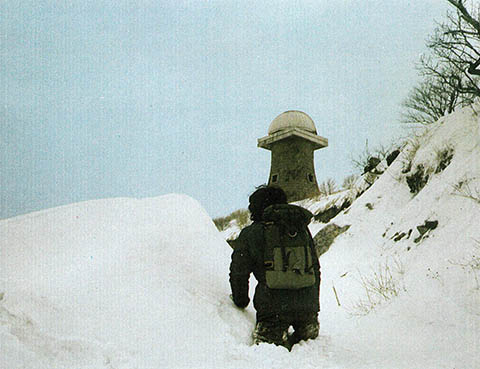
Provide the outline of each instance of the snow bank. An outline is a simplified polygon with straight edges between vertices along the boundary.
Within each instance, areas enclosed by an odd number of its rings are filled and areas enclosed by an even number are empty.
[[[339,215],[331,221],[339,225],[351,224],[349,230],[338,237],[331,249],[321,257],[324,278],[322,287],[323,329],[334,337],[333,344],[338,342],[354,350],[357,357],[363,357],[363,363],[353,367],[400,368],[480,368],[480,356],[478,352],[480,325],[480,295],[478,253],[480,249],[480,156],[479,121],[474,107],[462,109],[431,126],[411,143],[368,191],[355,201],[348,211]],[[419,193],[412,194],[406,180],[421,163],[429,175],[428,181]],[[444,170],[436,172],[442,152],[447,148],[453,151],[453,157]],[[426,221],[438,222],[438,226],[422,235],[417,227],[424,225]],[[468,190],[459,188],[459,183],[468,184]],[[341,304],[339,308],[334,288]],[[468,191],[473,197],[466,196]]]
[[[108,368],[197,367],[203,362],[209,362],[212,368],[226,360],[218,353],[217,346],[228,344],[223,308],[228,296],[227,278],[229,258],[229,247],[219,236],[211,220],[197,202],[184,196],[173,195],[158,198],[141,200],[119,199],[92,201],[54,209],[0,222],[1,246],[0,291],[3,295],[0,305],[1,368],[63,368],[104,367]]]

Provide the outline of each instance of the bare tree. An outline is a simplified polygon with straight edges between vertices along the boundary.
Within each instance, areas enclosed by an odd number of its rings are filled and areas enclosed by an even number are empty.
[[[464,18],[462,11],[458,10],[454,13],[450,12],[447,15],[447,21],[438,27],[432,37],[428,40],[427,45],[432,53],[432,57],[425,57],[421,59],[422,72],[425,76],[437,79],[441,83],[447,86],[451,89],[458,91],[460,95],[465,95],[480,96],[480,88],[478,78],[470,73],[472,65],[474,65],[480,57],[480,33],[469,23]],[[451,3],[454,0],[447,0]]]
[[[363,151],[355,157],[352,157],[351,160],[354,168],[363,171],[362,174],[371,170],[383,160],[389,154],[390,148],[381,144],[376,147],[371,151],[369,147],[368,138],[365,143],[365,147]]]
[[[473,17],[466,8],[465,5],[465,1],[463,0],[447,0],[448,2],[454,6],[461,15],[464,20],[476,31],[479,36],[480,34],[480,22]]]
[[[466,9],[464,0],[448,0],[448,2],[456,8],[457,12],[457,17],[463,19],[471,28],[471,30],[459,32],[465,40],[469,36],[477,41],[475,42],[469,43],[470,48],[475,50],[477,60],[474,62],[470,62],[467,72],[472,75],[480,75],[480,70],[477,69],[480,64],[480,55],[477,48],[480,37],[480,22],[475,17],[479,18],[479,8],[478,3],[476,11],[472,6],[472,12],[475,11],[473,15]]]
[[[342,186],[342,188],[347,190],[352,189],[354,188],[355,184],[359,177],[358,175],[353,174],[344,178]]]
[[[446,0],[456,9],[447,13],[446,21],[440,24],[427,42],[430,54],[420,59],[419,70],[423,80],[420,84],[413,89],[401,105],[406,109],[402,115],[402,122],[428,124],[434,122],[447,113],[451,113],[456,107],[470,105],[476,97],[480,97],[480,72],[477,68],[480,64],[480,23],[477,19],[480,11],[471,6],[469,11],[463,0]]]
[[[407,97],[402,104],[405,110],[402,114],[402,122],[410,124],[429,124],[434,122],[447,113],[451,113],[457,105],[467,105],[472,103],[474,99],[469,96],[462,96],[457,88],[453,88],[448,84],[444,84],[437,78],[427,76],[420,84],[412,89]]]
[[[335,193],[336,189],[336,183],[334,179],[330,178],[320,184],[319,186],[319,190],[321,194],[327,196],[332,194]]]

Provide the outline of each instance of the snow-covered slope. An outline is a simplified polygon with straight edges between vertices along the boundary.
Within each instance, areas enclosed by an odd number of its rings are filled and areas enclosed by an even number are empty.
[[[323,307],[332,306],[331,300],[335,299],[333,285],[341,304],[335,311],[324,309],[322,328],[364,360],[361,367],[400,368],[480,368],[480,255],[480,144],[478,106],[460,110],[440,121],[412,140],[399,157],[367,192],[357,199],[347,213],[339,215],[331,221],[341,226],[350,224],[351,228],[337,238],[330,250],[320,258],[323,268]],[[416,172],[421,164],[430,178],[417,195],[411,192],[406,179]],[[450,162],[443,170],[437,169],[445,151],[454,152]],[[421,235],[417,226],[423,226],[427,223],[438,226]],[[364,317],[347,320],[346,313]]]
[[[114,199],[85,202],[0,221],[0,368],[116,368],[375,368],[396,369],[480,368],[479,342],[480,322],[480,226],[480,143],[478,118],[473,108],[465,108],[443,119],[412,141],[373,186],[330,222],[350,226],[322,256],[321,333],[317,340],[299,343],[290,353],[283,348],[269,345],[251,346],[251,336],[256,314],[250,305],[245,311],[237,310],[229,299],[228,270],[231,250],[197,201],[182,195],[169,195],[151,199]],[[429,178],[418,193],[412,193],[407,183],[421,163]],[[436,171],[445,149],[454,153],[449,164]],[[325,200],[305,202],[305,206],[315,211],[323,207]],[[421,236],[418,227],[427,225],[437,224]],[[325,225],[315,222],[311,227],[315,234]]]

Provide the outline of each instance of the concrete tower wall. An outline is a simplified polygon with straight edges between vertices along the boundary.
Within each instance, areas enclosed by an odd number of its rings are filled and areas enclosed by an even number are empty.
[[[286,192],[288,201],[292,202],[320,195],[314,167],[314,151],[328,146],[328,141],[325,137],[318,136],[314,122],[308,115],[300,111],[294,110],[290,110],[281,114],[274,119],[270,125],[268,131],[268,136],[258,139],[258,146],[271,151],[271,165],[269,181],[269,185],[276,185],[282,188]]]
[[[282,188],[286,193],[289,202],[297,201],[302,199],[316,196],[320,194],[315,174],[314,163],[314,145],[310,142],[294,136],[287,139],[276,142],[271,148],[271,168],[269,180],[269,185],[276,185]]]

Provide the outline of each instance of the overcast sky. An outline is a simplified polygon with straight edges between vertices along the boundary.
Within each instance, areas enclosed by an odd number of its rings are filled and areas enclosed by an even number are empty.
[[[318,134],[329,139],[329,147],[315,152],[315,163],[318,182],[334,177],[340,185],[344,177],[355,172],[350,160],[363,152],[367,138],[371,149],[380,143],[388,144],[405,134],[398,123],[401,102],[418,78],[414,66],[425,47],[425,40],[446,13],[448,0],[308,1],[118,1],[33,1],[5,0],[0,2],[1,42],[0,90],[1,176],[1,218],[79,201],[110,197],[151,197],[174,192],[187,194],[198,200],[214,218],[248,206],[247,198],[256,186],[269,180],[270,152],[256,147],[257,139],[266,135],[270,122],[283,111],[295,109],[307,112],[315,122]]]

